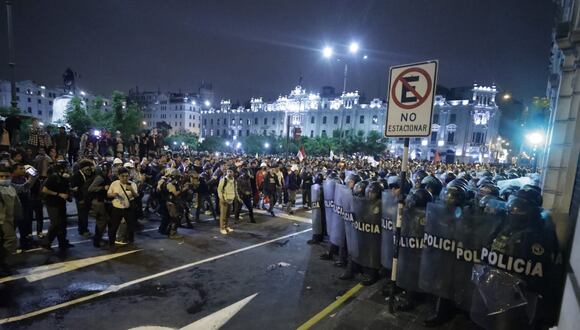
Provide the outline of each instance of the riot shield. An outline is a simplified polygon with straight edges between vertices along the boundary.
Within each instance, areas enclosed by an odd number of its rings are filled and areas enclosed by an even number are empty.
[[[454,300],[458,308],[467,311],[471,310],[471,302],[474,289],[473,283],[471,280],[473,266],[481,263],[481,254],[482,248],[489,248],[493,239],[495,238],[500,228],[503,219],[500,215],[496,215],[469,211],[466,210],[461,218],[457,219],[455,230],[454,239],[456,243],[455,257],[455,269],[453,274]]]
[[[435,203],[428,203],[426,211],[426,218],[425,231],[423,236],[424,240],[424,246],[422,252],[419,279],[419,287],[424,291],[436,296],[452,300],[454,296],[453,290],[455,262],[455,255],[456,243],[454,240],[456,223],[462,215],[461,209],[450,210],[441,204]]]
[[[334,211],[334,196],[336,181],[327,179],[323,183],[323,187],[322,185],[323,190],[324,204],[326,224],[327,231],[329,236],[332,234],[333,224],[336,218]]]
[[[318,235],[323,235],[325,226],[325,218],[324,220],[325,211],[324,207],[321,207],[322,201],[323,199],[322,186],[318,184],[314,184],[311,188],[312,213],[311,215],[312,219],[312,226],[313,234]]]
[[[421,264],[421,259],[423,244],[424,229],[426,221],[426,213],[425,209],[419,208],[405,208],[403,214],[398,261],[397,278],[397,285],[402,288],[414,292],[418,292],[422,291],[419,286],[419,276]]]
[[[392,190],[386,190],[382,192],[381,207],[381,263],[385,268],[390,269],[392,268],[394,241],[393,235],[396,222],[397,214],[398,200]]]
[[[379,269],[381,265],[381,201],[377,200],[371,201],[366,198],[358,197],[353,197],[351,213],[352,219],[347,214],[345,217],[345,229],[347,233],[347,238],[348,250],[353,261],[362,266],[375,269]]]
[[[349,212],[352,202],[352,193],[350,189],[346,186],[341,184],[335,184],[334,203],[334,210],[335,210],[333,214],[334,218],[331,224],[333,226],[329,234],[329,239],[332,244],[342,247],[346,244],[345,232],[345,228],[343,218],[345,212]]]

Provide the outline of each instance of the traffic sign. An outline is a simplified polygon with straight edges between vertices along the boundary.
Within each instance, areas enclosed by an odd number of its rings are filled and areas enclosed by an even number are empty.
[[[423,137],[431,135],[431,127],[433,107],[437,78],[438,60],[430,61],[391,67],[389,77],[389,100],[386,115],[386,122],[384,135],[387,137]]]

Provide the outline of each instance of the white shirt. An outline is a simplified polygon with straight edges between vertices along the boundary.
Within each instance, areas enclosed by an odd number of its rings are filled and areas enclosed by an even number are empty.
[[[108,189],[107,194],[113,195],[117,194],[118,196],[113,199],[112,203],[113,207],[117,208],[126,209],[130,207],[130,200],[131,200],[138,196],[133,195],[129,186],[130,185],[134,191],[137,191],[137,185],[133,182],[129,181],[129,184],[122,187],[120,180],[115,180],[117,181],[112,182]]]

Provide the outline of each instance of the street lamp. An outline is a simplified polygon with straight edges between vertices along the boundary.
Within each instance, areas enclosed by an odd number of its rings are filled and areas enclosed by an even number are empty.
[[[264,142],[264,148],[268,149],[270,146],[270,144],[266,142],[265,144]]]
[[[349,46],[349,52],[353,54],[356,54],[358,52],[359,48],[359,44],[356,42],[351,42]]]
[[[230,146],[230,142],[228,141],[225,142],[226,146],[230,147],[228,146]]]
[[[206,107],[209,107],[211,104],[209,100],[205,100],[204,104],[205,104]]]
[[[323,56],[326,58],[331,58],[333,54],[333,48],[329,46],[325,46],[322,51]]]
[[[237,142],[236,147],[236,149],[240,149],[241,147],[241,142]]]
[[[543,134],[539,132],[532,132],[526,135],[527,142],[528,141],[533,147],[533,171],[535,172],[537,168],[537,155],[536,157],[537,146],[543,142]]]
[[[148,122],[144,121],[141,123],[145,126],[148,124],[146,123]]]
[[[348,49],[348,53],[349,53],[353,56],[354,56],[359,52],[360,48],[360,47],[359,43],[353,41],[349,44]],[[348,63],[346,58],[343,59],[337,58],[338,61],[344,60],[344,70],[343,89],[343,93],[346,93],[346,89],[348,70]],[[334,51],[332,47],[328,46],[325,46],[322,50],[323,57],[329,59],[334,56]],[[369,57],[365,54],[362,58],[366,60]]]

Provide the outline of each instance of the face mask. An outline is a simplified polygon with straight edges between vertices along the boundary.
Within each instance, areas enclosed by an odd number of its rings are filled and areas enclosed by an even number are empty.
[[[0,179],[0,186],[9,186],[11,182],[11,180],[9,179]]]

